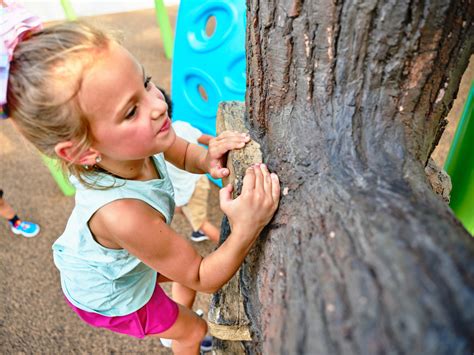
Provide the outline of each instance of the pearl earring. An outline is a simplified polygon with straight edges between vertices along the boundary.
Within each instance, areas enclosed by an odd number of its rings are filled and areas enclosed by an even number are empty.
[[[101,156],[99,154],[97,157],[96,155],[95,161],[97,164],[101,162],[102,160]]]

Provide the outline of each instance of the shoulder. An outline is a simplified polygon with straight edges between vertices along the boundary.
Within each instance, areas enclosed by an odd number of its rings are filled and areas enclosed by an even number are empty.
[[[90,226],[95,236],[99,238],[109,239],[117,241],[134,235],[145,227],[150,228],[154,225],[166,224],[165,217],[158,211],[142,200],[128,198],[113,201],[99,209],[91,219]]]

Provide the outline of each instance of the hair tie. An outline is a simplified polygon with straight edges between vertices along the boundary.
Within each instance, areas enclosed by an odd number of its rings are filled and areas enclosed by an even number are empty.
[[[42,29],[42,24],[39,18],[31,13],[22,6],[14,1],[4,1],[7,7],[0,6],[0,88],[0,117],[6,118],[5,106],[10,63],[12,59],[14,50],[17,44],[24,39],[33,31]]]

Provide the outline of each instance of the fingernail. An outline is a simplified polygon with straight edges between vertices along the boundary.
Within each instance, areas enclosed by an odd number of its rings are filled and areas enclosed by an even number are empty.
[[[278,180],[278,177],[275,173],[271,173],[271,177],[275,180]]]

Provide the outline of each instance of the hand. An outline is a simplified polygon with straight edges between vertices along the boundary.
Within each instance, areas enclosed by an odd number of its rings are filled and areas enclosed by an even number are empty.
[[[197,139],[198,143],[208,146],[209,146],[209,143],[214,137],[210,135],[206,134],[203,134]]]
[[[257,236],[266,224],[270,221],[278,206],[280,197],[280,187],[279,180],[277,175],[269,172],[265,164],[257,164],[247,169],[243,182],[242,192],[240,196],[233,201],[231,196],[232,190],[232,185],[229,185],[220,190],[220,205],[222,210],[227,216],[233,232],[237,229],[247,234],[251,233],[253,237]]]
[[[206,165],[211,176],[218,179],[226,176],[229,174],[229,170],[225,168],[226,164],[227,154],[230,150],[243,148],[250,139],[249,135],[238,132],[229,131],[225,131],[217,137],[210,140],[208,145],[209,145],[206,157]]]

